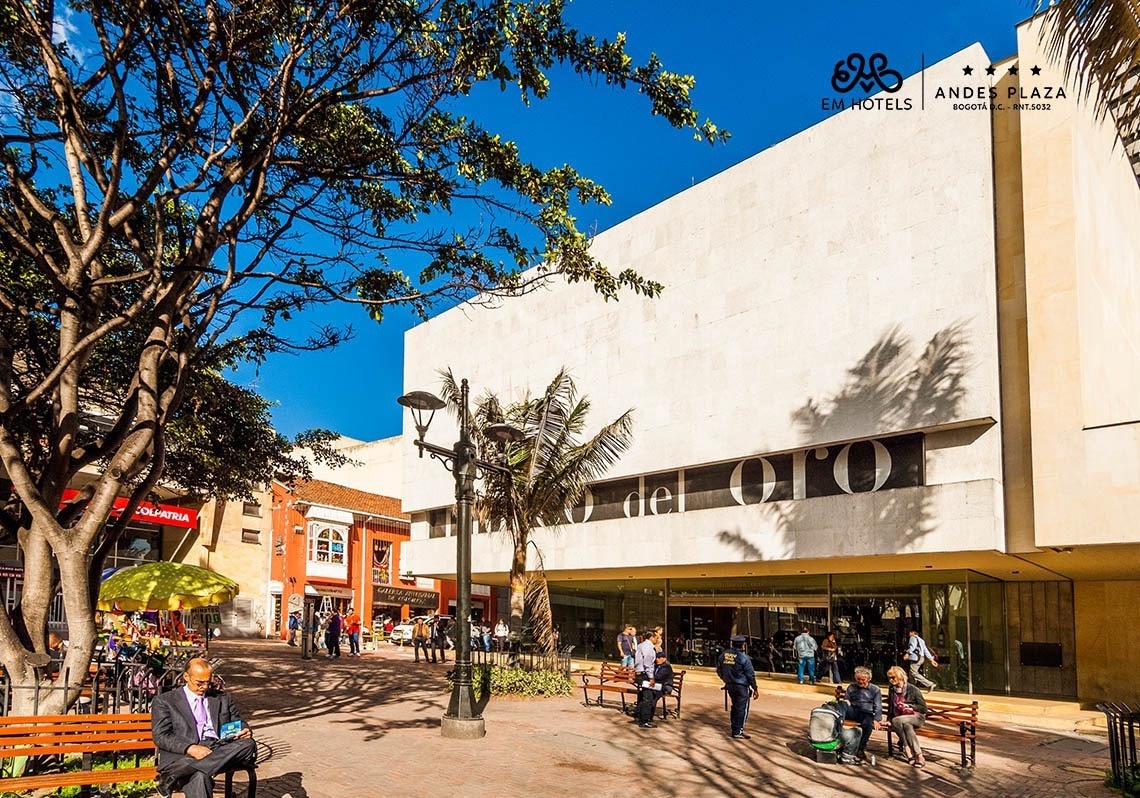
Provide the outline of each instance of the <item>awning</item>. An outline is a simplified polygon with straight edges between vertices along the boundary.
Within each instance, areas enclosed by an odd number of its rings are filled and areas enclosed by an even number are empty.
[[[353,599],[353,593],[352,589],[346,587],[319,585],[321,584],[314,585],[306,583],[305,588],[305,595],[310,597],[327,596],[332,598],[345,599]]]
[[[331,508],[318,505],[310,505],[305,512],[305,517],[309,519],[329,521],[344,524],[351,526],[354,521],[353,515],[351,512],[335,508]]]
[[[191,529],[196,528],[198,524],[197,511],[190,508],[147,502],[140,502],[130,520],[142,522]],[[128,499],[124,497],[117,497],[114,502],[111,512],[112,517],[118,517],[128,504]],[[66,489],[63,495],[61,503],[65,504],[75,499],[79,493],[76,489]]]

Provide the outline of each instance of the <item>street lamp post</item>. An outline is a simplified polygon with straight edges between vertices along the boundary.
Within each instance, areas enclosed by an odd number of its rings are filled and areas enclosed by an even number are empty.
[[[414,391],[398,398],[398,402],[411,410],[418,436],[415,442],[421,459],[425,450],[434,458],[439,460],[454,474],[457,515],[457,555],[456,574],[457,596],[458,649],[453,677],[453,688],[447,710],[442,720],[441,733],[445,738],[476,739],[485,735],[485,721],[476,709],[473,691],[470,630],[471,618],[471,553],[472,513],[475,495],[474,483],[479,471],[509,475],[509,469],[478,459],[470,433],[468,381],[464,378],[461,383],[460,402],[459,439],[451,450],[423,440],[436,410],[444,408],[445,402],[427,391]],[[492,439],[504,444],[522,439],[522,432],[506,424],[494,424],[485,431]]]

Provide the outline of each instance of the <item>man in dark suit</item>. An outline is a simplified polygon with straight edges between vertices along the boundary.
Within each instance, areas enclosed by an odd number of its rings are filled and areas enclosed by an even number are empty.
[[[158,792],[164,798],[168,798],[175,789],[181,789],[187,798],[212,798],[216,775],[229,770],[253,766],[256,759],[256,747],[251,730],[241,718],[229,695],[213,693],[209,690],[213,670],[207,660],[196,658],[189,661],[184,674],[185,686],[156,696],[152,704],[152,733],[158,752]],[[240,724],[240,729],[234,736],[223,739],[224,727],[231,723]]]

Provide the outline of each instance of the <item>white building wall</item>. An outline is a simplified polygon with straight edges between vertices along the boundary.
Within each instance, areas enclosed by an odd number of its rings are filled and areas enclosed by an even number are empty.
[[[389,497],[399,497],[403,489],[403,456],[402,445],[405,441],[400,435],[388,438],[367,442],[344,439],[346,445],[336,446],[350,461],[335,468],[321,463],[313,463],[310,455],[312,478]]]
[[[634,475],[974,419],[1000,420],[998,380],[991,144],[988,114],[953,112],[948,103],[920,112],[917,78],[894,97],[912,97],[914,111],[845,111],[597,236],[593,251],[612,271],[631,268],[666,285],[661,298],[603,303],[589,287],[557,285],[493,309],[467,306],[444,313],[406,333],[405,388],[436,390],[442,367],[471,380],[473,396],[490,389],[507,402],[541,390],[561,367],[568,366],[580,390],[591,398],[593,428],[634,407],[635,443],[608,476]],[[786,501],[783,511],[803,520],[790,534],[773,521],[782,508],[766,506],[692,512],[655,521],[592,522],[575,530],[573,546],[545,549],[547,571],[570,567],[581,559],[622,564],[740,560],[740,552],[718,542],[717,532],[738,527],[769,558],[802,558],[868,551],[1001,549],[1000,440],[996,426],[967,433],[944,433],[930,440],[926,484],[907,518],[877,520],[876,504],[901,498],[880,495]],[[416,459],[410,445],[405,448],[403,497],[410,512],[452,503],[452,479],[437,463]],[[921,366],[924,349],[940,335],[956,337],[968,357],[913,397],[906,389],[909,374]],[[408,546],[413,571],[446,570],[446,540]],[[428,438],[445,445],[454,439],[454,421],[438,417]],[[952,79],[948,65],[928,68],[926,82]],[[966,53],[971,64],[989,63],[977,44]],[[477,573],[485,539],[479,536],[475,552]],[[924,529],[914,540],[904,532],[908,524]],[[413,526],[413,538],[426,536],[426,525]]]

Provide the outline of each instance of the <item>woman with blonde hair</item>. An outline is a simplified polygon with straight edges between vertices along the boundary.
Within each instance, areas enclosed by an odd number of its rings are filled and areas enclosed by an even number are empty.
[[[914,767],[921,768],[925,766],[925,759],[918,741],[915,730],[925,724],[926,704],[921,692],[915,685],[908,683],[906,672],[901,667],[895,666],[888,669],[887,674],[889,684],[887,705],[887,716],[892,730],[899,738],[901,751]]]

